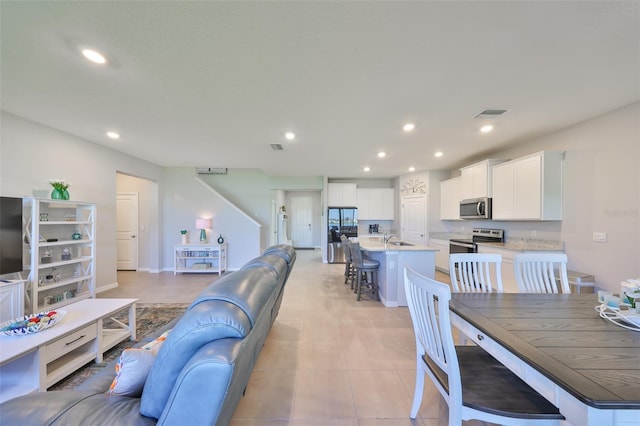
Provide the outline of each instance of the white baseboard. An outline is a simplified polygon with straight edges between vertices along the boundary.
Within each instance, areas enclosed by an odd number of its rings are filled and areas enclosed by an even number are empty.
[[[100,286],[96,288],[96,293],[99,293],[116,288],[120,287],[119,286],[117,282],[116,282],[109,284]]]

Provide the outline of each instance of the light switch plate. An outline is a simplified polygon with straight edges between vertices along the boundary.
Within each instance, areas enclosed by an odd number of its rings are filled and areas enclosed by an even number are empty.
[[[593,241],[596,242],[607,242],[607,233],[605,232],[593,232]]]

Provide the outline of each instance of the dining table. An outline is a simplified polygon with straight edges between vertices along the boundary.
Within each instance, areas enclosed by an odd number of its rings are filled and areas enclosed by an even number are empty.
[[[600,305],[595,294],[536,294],[514,293],[454,293],[450,302],[450,314],[452,325],[476,344],[483,348],[542,395],[557,406],[566,419],[563,425],[588,426],[640,426],[640,332],[626,329],[600,317],[595,307]]]

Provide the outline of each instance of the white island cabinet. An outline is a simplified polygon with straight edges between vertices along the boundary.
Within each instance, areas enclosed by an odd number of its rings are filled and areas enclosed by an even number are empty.
[[[435,254],[437,250],[431,247],[420,245],[396,246],[386,245],[382,242],[364,238],[361,242],[361,248],[369,258],[379,261],[378,278],[380,301],[387,307],[407,306],[404,284],[404,267],[408,266],[427,277],[435,279]]]

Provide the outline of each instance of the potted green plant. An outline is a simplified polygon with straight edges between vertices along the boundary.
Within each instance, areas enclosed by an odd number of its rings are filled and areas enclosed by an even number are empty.
[[[183,244],[187,244],[188,241],[187,240],[188,236],[187,238],[188,231],[186,229],[182,229],[180,230],[181,238],[181,243]]]

